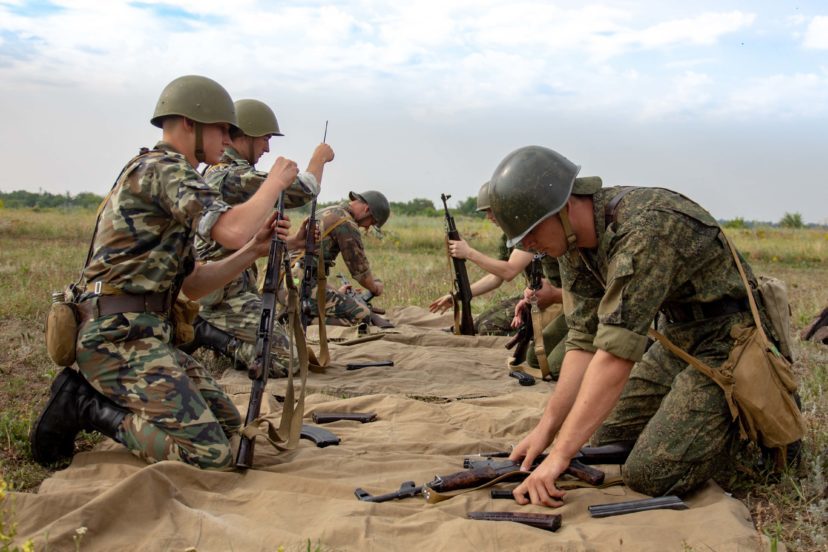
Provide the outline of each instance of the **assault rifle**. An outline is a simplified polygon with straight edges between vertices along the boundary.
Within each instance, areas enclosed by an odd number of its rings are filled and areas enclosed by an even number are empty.
[[[245,423],[246,427],[259,417],[263,397],[273,359],[271,341],[274,323],[276,319],[277,295],[280,278],[280,271],[287,257],[287,245],[275,231],[271,240],[262,293],[262,306],[259,326],[256,340],[255,357],[249,368],[249,377],[253,380]],[[235,466],[240,469],[252,468],[255,440],[242,435]],[[276,221],[284,219],[284,190],[279,195],[279,204]],[[288,271],[285,277],[290,277]]]
[[[430,494],[449,492],[464,489],[473,489],[497,479],[501,481],[512,481],[525,478],[529,472],[520,471],[520,462],[508,461],[509,452],[492,452],[464,459],[465,470],[442,476],[436,476],[431,482],[417,486],[411,481],[402,482],[399,490],[380,495],[372,495],[361,488],[355,489],[355,495],[360,501],[381,502],[422,495],[428,500]],[[623,464],[631,449],[629,446],[612,444],[599,447],[583,447],[571,462],[565,473],[573,476],[592,485],[601,485],[604,481],[604,473],[590,466],[594,464]],[[545,453],[535,459],[530,470],[535,469],[546,457]]]
[[[393,323],[381,316],[385,311],[382,309],[377,309],[370,303],[374,296],[371,291],[365,289],[362,293],[357,294],[350,282],[343,274],[339,273],[336,275],[340,280],[341,284],[346,287],[346,295],[366,304],[371,311],[370,318],[371,324],[380,328],[386,329],[395,327]]]
[[[317,282],[317,253],[318,244],[316,240],[316,213],[317,197],[314,197],[311,203],[310,214],[307,224],[305,243],[305,249],[303,259],[303,275],[300,287],[300,303],[301,323],[305,332],[316,314],[312,309],[312,294]]]
[[[504,347],[508,350],[514,349],[513,358],[509,360],[510,365],[517,365],[522,363],[525,359],[529,344],[533,338],[534,334],[531,311],[528,305],[525,305],[521,313],[521,324],[516,334]],[[542,260],[545,254],[535,254],[531,262],[529,268],[529,288],[535,291],[541,289],[543,273]]]
[[[474,325],[471,310],[472,293],[465,263],[465,259],[451,258],[455,277],[454,282],[453,300],[455,316],[454,333],[458,335],[475,335]],[[461,239],[454,220],[447,207],[447,201],[452,195],[441,194],[441,198],[444,205],[446,222],[447,239],[456,241]]]

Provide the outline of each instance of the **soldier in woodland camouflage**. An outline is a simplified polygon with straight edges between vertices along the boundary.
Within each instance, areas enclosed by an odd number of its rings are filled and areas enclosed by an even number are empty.
[[[380,296],[384,289],[383,282],[372,273],[359,230],[374,227],[378,232],[390,216],[390,206],[384,195],[376,191],[368,191],[361,193],[349,192],[350,202],[326,208],[317,213],[322,240],[318,251],[324,260],[326,270],[336,262],[336,258],[341,254],[353,280],[357,282],[374,296]],[[371,314],[370,306],[354,294],[348,294],[345,289],[338,289],[328,286],[326,290],[326,302],[324,313],[329,322],[334,322],[345,325],[356,325],[369,319]],[[310,298],[311,312],[318,312],[315,285]]]
[[[491,182],[492,210],[513,245],[519,243],[531,250],[538,250],[559,258],[568,331],[566,353],[559,382],[538,425],[515,448],[511,457],[527,466],[552,443],[547,459],[513,492],[517,502],[559,506],[563,493],[554,484],[580,446],[595,432],[595,444],[624,443],[632,448],[624,470],[624,482],[636,491],[655,496],[687,493],[705,482],[729,457],[739,434],[720,387],[696,369],[675,357],[657,343],[647,350],[647,332],[658,312],[665,322],[658,327],[677,345],[715,369],[724,363],[733,345],[731,328],[752,323],[744,287],[715,219],[700,206],[673,191],[655,188],[603,188],[597,178],[589,189],[572,192],[578,167],[556,152],[532,145],[513,152],[497,167]]]
[[[198,76],[185,76],[171,82],[163,91],[150,122],[163,130],[163,140],[127,163],[104,204],[82,276],[78,308],[82,322],[77,339],[77,371],[66,367],[54,381],[49,401],[35,423],[30,435],[33,457],[45,465],[72,456],[75,436],[81,430],[96,430],[126,446],[134,454],[150,462],[177,460],[203,468],[223,468],[231,463],[230,437],[242,423],[233,402],[194,359],[174,347],[171,307],[180,290],[193,300],[225,285],[259,257],[267,254],[273,230],[272,207],[281,191],[297,177],[295,162],[279,157],[258,192],[246,202],[231,208],[194,170],[200,162],[216,163],[229,142],[229,130],[237,125],[233,101],[217,82]],[[195,263],[193,239],[196,234],[238,251],[220,262],[203,265]],[[276,230],[286,238],[288,224],[284,222]]]
[[[220,289],[202,298],[200,312],[195,324],[195,340],[183,348],[189,352],[202,345],[235,360],[237,368],[246,368],[254,360],[256,335],[261,316],[261,297],[257,289],[258,273],[256,265],[252,263],[241,275]],[[255,169],[255,165],[264,153],[269,151],[269,139],[274,136],[283,136],[274,113],[266,104],[257,100],[246,99],[234,102],[240,127],[231,132],[231,145],[226,148],[219,163],[209,167],[204,176],[207,185],[218,193],[225,203],[233,205],[245,202],[254,195],[268,175]],[[334,153],[329,145],[321,144],[316,147],[306,171],[301,173],[284,193],[285,209],[301,207],[318,194],[325,164],[333,159]],[[197,258],[203,262],[212,262],[224,259],[235,251],[215,241],[196,236]],[[288,342],[285,329],[276,322],[272,341],[277,354],[274,365],[281,374],[287,369]],[[304,238],[304,227],[288,241],[288,249],[301,248]]]

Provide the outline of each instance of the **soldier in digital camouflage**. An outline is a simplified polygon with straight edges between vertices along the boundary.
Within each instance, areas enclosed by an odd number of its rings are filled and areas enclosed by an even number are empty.
[[[552,443],[548,456],[514,492],[516,502],[559,506],[564,495],[554,484],[579,449],[594,433],[593,444],[621,443],[632,449],[623,471],[624,482],[635,491],[654,496],[687,493],[704,483],[737,450],[738,428],[729,411],[722,389],[711,379],[665,350],[658,342],[646,351],[648,330],[659,312],[659,328],[674,344],[716,369],[726,360],[733,345],[732,327],[753,324],[744,286],[717,222],[707,211],[680,194],[661,188],[604,188],[596,177],[586,189],[572,190],[579,167],[548,147],[528,146],[509,154],[495,170],[490,187],[491,208],[512,245],[520,243],[529,250],[541,251],[559,259],[567,324],[566,353],[559,381],[537,426],[514,448],[511,458],[526,467]],[[749,279],[754,280],[748,264],[744,263]]]
[[[258,276],[257,265],[251,264],[239,276],[222,288],[200,299],[201,308],[195,323],[195,339],[181,348],[190,353],[199,347],[205,346],[233,360],[236,368],[245,369],[254,360],[256,333],[260,322],[262,299],[257,287]],[[226,148],[218,164],[209,166],[204,176],[206,184],[218,193],[226,204],[235,205],[245,202],[254,195],[267,177],[267,173],[256,170],[255,165],[262,155],[270,150],[270,137],[283,136],[276,117],[271,108],[261,101],[249,99],[235,101],[238,128],[230,131],[231,145]],[[305,172],[301,172],[284,194],[285,209],[301,207],[318,194],[325,164],[333,159],[334,153],[329,144],[318,144]],[[274,376],[286,373],[289,346],[285,329],[281,324],[275,323],[272,341],[276,355],[273,366]],[[199,262],[213,262],[224,259],[235,252],[217,242],[196,236],[196,249]],[[305,226],[288,239],[288,249],[302,247]]]
[[[340,254],[353,279],[374,296],[378,297],[383,293],[384,285],[382,281],[373,275],[360,233],[360,228],[367,230],[373,226],[378,233],[390,216],[390,206],[385,196],[377,191],[367,191],[362,193],[349,192],[349,202],[322,209],[317,214],[321,239],[319,252],[324,261],[326,272],[333,265]],[[369,320],[371,316],[371,308],[359,295],[347,292],[344,285],[338,289],[327,285],[324,314],[328,322],[343,325],[355,325]],[[308,300],[311,313],[319,313],[316,297],[315,285]],[[300,261],[299,268],[303,268]]]
[[[77,308],[81,319],[77,342],[77,371],[66,367],[53,382],[49,401],[29,434],[34,459],[46,465],[73,455],[75,435],[81,430],[96,430],[122,444],[145,461],[179,460],[202,468],[222,468],[231,464],[230,438],[242,425],[238,410],[205,369],[171,343],[174,332],[171,309],[180,291],[193,300],[227,284],[259,257],[267,254],[274,227],[272,208],[281,191],[293,182],[298,172],[295,162],[279,157],[257,192],[247,202],[231,207],[194,170],[201,163],[216,163],[229,143],[229,131],[238,124],[231,96],[216,81],[200,76],[186,76],[173,80],[161,93],[151,123],[162,129],[162,140],[127,163],[102,207],[80,284]],[[193,241],[196,234],[238,251],[221,262],[196,264]],[[289,225],[285,220],[276,230],[285,239]]]
[[[470,286],[473,298],[499,288],[504,282],[511,282],[518,274],[527,273],[533,254],[519,247],[507,247],[507,236],[502,234],[498,258],[492,258],[471,247],[465,240],[450,240],[448,245],[451,256],[471,261],[488,273]],[[475,332],[480,335],[513,335],[517,330],[522,309],[529,308],[528,301],[531,291],[527,288],[523,294],[503,300],[475,318]],[[563,338],[566,333],[566,323],[563,316],[559,315],[549,321],[543,329],[544,345],[552,378],[557,378],[564,353]],[[542,288],[536,292],[542,310],[561,301],[560,278],[556,258],[544,257],[543,264],[545,277]],[[489,182],[485,182],[478,191],[477,210],[485,213],[486,218],[494,224],[498,224],[492,213],[489,197]],[[429,311],[441,313],[453,306],[452,294],[446,294],[429,304]],[[534,349],[530,346],[526,360],[529,365],[538,368],[538,362]]]

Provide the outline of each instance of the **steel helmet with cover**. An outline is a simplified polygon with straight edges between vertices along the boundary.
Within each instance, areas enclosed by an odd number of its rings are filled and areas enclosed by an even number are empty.
[[[480,187],[477,198],[477,203],[476,212],[485,211],[491,208],[489,196],[489,190],[490,182],[487,181]]]
[[[552,149],[539,146],[528,146],[515,150],[504,158],[495,170],[490,182],[489,191],[490,204],[495,217],[508,239],[507,243],[508,247],[514,247],[533,229],[545,219],[560,212],[569,198],[580,167]],[[568,219],[564,224],[568,227]]]
[[[387,199],[381,192],[370,190],[362,193],[349,192],[349,199],[362,201],[367,204],[370,210],[371,214],[375,221],[375,226],[379,229],[385,224],[390,216],[390,205]]]
[[[159,97],[151,122],[155,126],[162,128],[164,118],[168,116],[182,116],[196,122],[205,124],[226,123],[238,128],[236,113],[232,99],[227,91],[217,82],[206,77],[195,75],[187,75],[175,79],[166,86]]]
[[[271,135],[276,136],[282,136],[276,116],[270,107],[261,101],[252,99],[243,99],[235,102],[235,109],[238,122],[238,128],[246,135],[252,137],[259,137]]]

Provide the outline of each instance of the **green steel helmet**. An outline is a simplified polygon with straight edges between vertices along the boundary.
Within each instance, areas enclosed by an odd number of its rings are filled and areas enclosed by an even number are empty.
[[[477,206],[476,211],[483,211],[487,210],[491,208],[489,196],[489,182],[485,182],[480,188],[478,193],[477,200]]]
[[[390,205],[387,199],[381,192],[371,190],[361,193],[349,192],[349,199],[362,201],[368,205],[372,216],[376,222],[375,227],[380,228],[386,223],[390,216]]]
[[[534,227],[547,218],[559,212],[566,203],[572,192],[574,181],[580,168],[562,155],[548,148],[537,146],[528,146],[516,150],[505,157],[495,170],[490,182],[489,191],[490,204],[495,217],[508,239],[507,246],[513,247],[521,241]]]
[[[161,128],[163,118],[172,115],[184,117],[203,124],[226,123],[238,128],[236,113],[232,99],[227,91],[217,82],[206,77],[195,75],[187,75],[175,79],[166,86],[159,97],[151,122],[155,126]]]
[[[260,101],[252,99],[243,99],[235,102],[235,109],[239,128],[245,135],[253,137],[259,137],[271,135],[278,136],[284,136],[280,131],[277,119],[271,108],[264,103]]]

